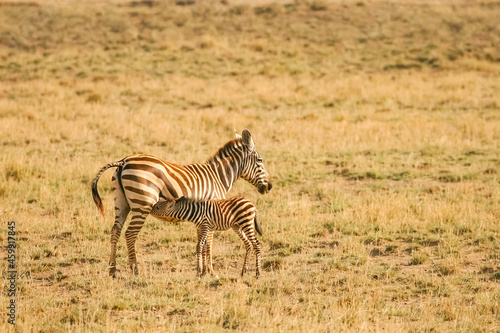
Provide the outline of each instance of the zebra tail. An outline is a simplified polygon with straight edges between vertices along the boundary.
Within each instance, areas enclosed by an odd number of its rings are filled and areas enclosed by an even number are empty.
[[[262,231],[260,226],[258,222],[258,218],[256,213],[254,220],[255,229],[260,236],[262,236]]]
[[[121,169],[124,164],[124,162],[125,161],[121,160],[116,162],[110,163],[104,166],[98,173],[94,179],[91,184],[92,194],[93,199],[102,216],[104,217],[104,209],[101,198],[100,197],[98,191],[97,184],[100,177],[108,168],[117,167]],[[120,180],[119,179],[121,185],[121,178]]]

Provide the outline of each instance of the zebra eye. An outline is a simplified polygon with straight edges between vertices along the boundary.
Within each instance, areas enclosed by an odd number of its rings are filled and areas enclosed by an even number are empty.
[[[257,157],[257,162],[260,163],[264,162],[263,161],[263,159],[259,157],[258,159]]]

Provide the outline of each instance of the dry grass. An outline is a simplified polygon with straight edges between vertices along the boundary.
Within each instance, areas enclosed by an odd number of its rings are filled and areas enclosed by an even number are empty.
[[[309,1],[227,5],[205,1],[184,7],[171,2],[89,2],[17,3],[0,5],[0,211],[2,218],[0,241],[6,245],[7,220],[18,222],[18,331],[224,331],[316,331],[495,332],[500,331],[500,153],[500,7],[497,2]],[[249,128],[273,178],[273,191],[262,197],[250,185],[240,181],[229,195],[243,195],[255,202],[261,215],[264,270],[260,279],[238,277],[244,249],[233,232],[218,233],[215,242],[215,268],[221,279],[195,279],[195,233],[191,224],[166,224],[149,217],[137,241],[141,274],[134,277],[127,269],[124,239],[118,245],[118,277],[113,281],[106,274],[113,209],[109,174],[101,178],[100,187],[107,218],[101,219],[91,199],[89,182],[102,165],[132,153],[150,153],[178,163],[202,162],[232,136],[233,128]],[[4,291],[1,308],[9,301]],[[1,331],[13,328],[3,321]]]

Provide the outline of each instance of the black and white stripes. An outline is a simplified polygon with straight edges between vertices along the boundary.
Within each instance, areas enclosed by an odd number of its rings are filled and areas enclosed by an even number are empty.
[[[131,221],[125,233],[130,267],[134,273],[138,273],[135,242],[145,220],[154,204],[160,200],[172,200],[183,197],[200,200],[223,199],[236,180],[241,177],[252,184],[263,194],[268,192],[272,187],[261,157],[256,149],[251,135],[248,130],[244,130],[241,136],[237,135],[236,139],[230,141],[221,148],[205,163],[186,165],[182,166],[164,161],[156,157],[148,155],[135,155],[129,156],[119,161],[108,164],[100,170],[92,183],[92,192],[94,201],[103,215],[103,205],[97,189],[97,185],[99,178],[106,169],[117,167],[112,177],[112,184],[115,201],[115,220],[111,234],[110,274],[114,276],[116,269],[116,245],[127,216],[131,213]]]

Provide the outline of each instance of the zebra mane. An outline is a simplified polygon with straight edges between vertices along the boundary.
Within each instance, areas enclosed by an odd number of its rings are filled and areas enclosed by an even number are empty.
[[[231,155],[231,154],[236,148],[244,146],[242,140],[242,138],[238,138],[231,140],[228,142],[222,147],[212,156],[207,160],[207,163],[210,163],[217,162]]]

